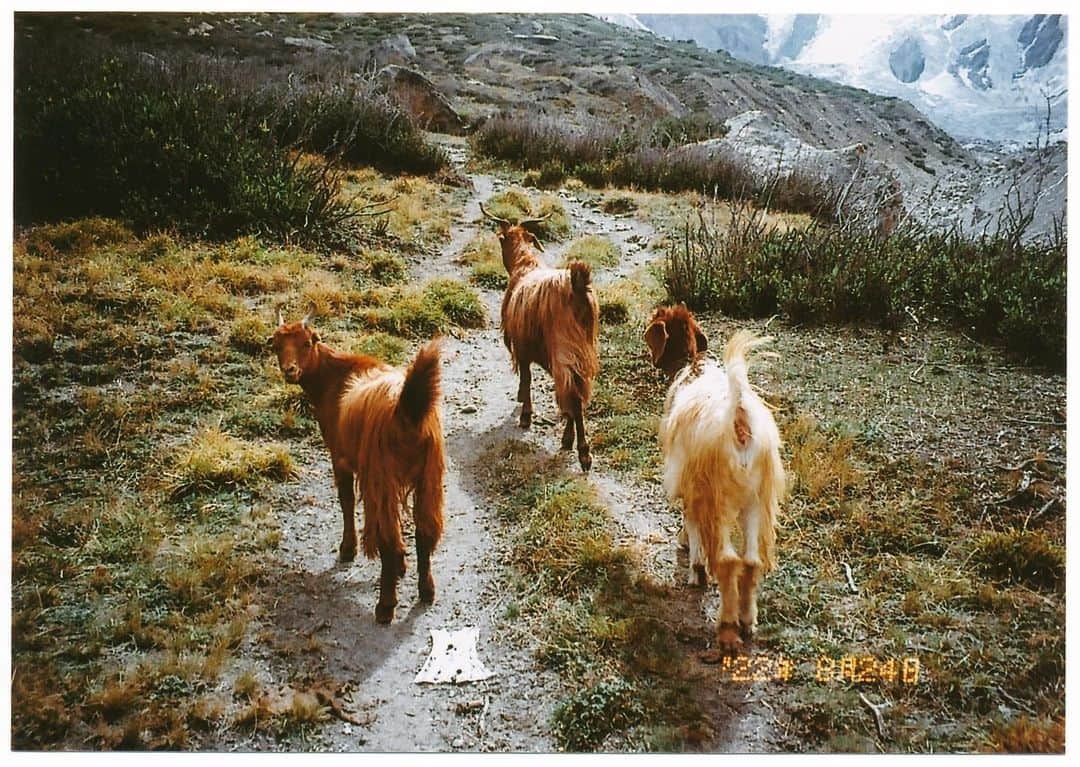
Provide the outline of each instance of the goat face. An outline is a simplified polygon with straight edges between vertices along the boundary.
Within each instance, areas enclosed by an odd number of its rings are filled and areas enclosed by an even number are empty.
[[[644,334],[644,339],[650,350],[652,361],[655,366],[663,370],[670,376],[676,373],[699,354],[705,352],[708,347],[707,338],[693,316],[683,304],[673,306],[661,307],[656,310]]]
[[[277,357],[279,366],[286,381],[294,384],[299,383],[302,377],[316,361],[315,345],[320,342],[319,334],[307,325],[309,316],[300,321],[286,324],[279,316],[279,324],[269,342]]]

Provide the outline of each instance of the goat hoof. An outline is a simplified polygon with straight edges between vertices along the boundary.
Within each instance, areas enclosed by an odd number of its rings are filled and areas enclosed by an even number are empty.
[[[582,452],[584,453],[579,453],[579,462],[581,467],[584,472],[588,472],[591,468],[592,464],[592,459],[591,454],[587,452]]]
[[[705,568],[702,564],[694,564],[692,567],[692,572],[690,584],[692,586],[704,588],[707,584],[707,576]]]
[[[747,622],[740,620],[739,623],[739,634],[743,641],[748,642],[752,640],[756,632],[756,622]]]
[[[376,605],[375,612],[376,624],[386,625],[391,623],[394,617],[396,605],[384,605],[380,603]]]
[[[356,548],[355,544],[351,546],[342,545],[339,551],[339,561],[342,563],[349,563],[354,561],[356,556]]]
[[[742,651],[743,644],[738,632],[738,624],[722,624],[718,631],[716,643],[718,651],[729,656],[736,656]]]
[[[561,442],[561,449],[565,451],[571,450],[573,446],[573,434],[568,438],[564,437]]]
[[[428,582],[419,584],[419,597],[420,601],[427,604],[432,604],[435,600],[435,586],[433,579],[429,578]]]
[[[520,417],[519,422],[520,427],[524,429],[529,429],[531,426],[532,414],[523,412]]]

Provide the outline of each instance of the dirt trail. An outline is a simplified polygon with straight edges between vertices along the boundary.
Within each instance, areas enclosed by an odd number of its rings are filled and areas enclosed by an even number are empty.
[[[376,626],[373,617],[379,578],[379,563],[363,559],[344,566],[335,561],[341,522],[329,464],[322,444],[310,439],[297,457],[302,470],[300,483],[284,487],[278,508],[293,510],[281,514],[283,571],[274,587],[273,605],[263,617],[263,641],[250,648],[269,666],[274,679],[287,679],[297,690],[323,680],[343,686],[345,707],[362,725],[332,719],[304,743],[304,748],[335,751],[553,751],[548,725],[561,686],[556,676],[537,667],[533,644],[514,623],[502,619],[508,597],[498,586],[509,536],[473,477],[475,460],[487,448],[509,438],[520,438],[551,454],[559,451],[559,424],[550,377],[541,373],[534,378],[535,422],[528,432],[517,427],[516,376],[512,374],[499,329],[500,291],[479,290],[488,310],[488,327],[446,339],[443,356],[443,422],[447,447],[446,524],[443,541],[432,560],[438,596],[432,606],[418,603],[413,540],[408,529],[408,572],[400,584],[397,614],[390,627]],[[606,471],[600,453],[589,479],[624,531],[619,537],[640,546],[658,577],[682,580],[686,558],[677,563],[673,537],[678,525],[658,486],[645,485]],[[430,651],[430,629],[458,629],[479,628],[479,657],[496,675],[489,680],[462,685],[417,685],[412,680]],[[618,245],[625,258],[615,269],[596,272],[600,285],[645,263],[652,227],[632,219],[607,215],[561,191],[576,234],[602,233]],[[413,278],[464,277],[465,268],[455,262],[463,247],[481,231],[479,203],[508,185],[493,175],[469,174],[473,187],[446,248],[413,268]],[[722,725],[708,750],[762,750],[763,717],[752,714],[736,726]],[[697,645],[705,643],[704,611],[714,612],[700,592],[682,589],[676,607],[697,630]],[[729,720],[731,711],[746,712],[742,698],[710,684],[720,719]],[[456,165],[465,165],[464,145],[446,143]],[[242,749],[278,747],[273,742],[228,744]],[[546,254],[550,263],[558,259],[565,245],[551,244]],[[574,454],[565,452],[567,473],[579,472]]]

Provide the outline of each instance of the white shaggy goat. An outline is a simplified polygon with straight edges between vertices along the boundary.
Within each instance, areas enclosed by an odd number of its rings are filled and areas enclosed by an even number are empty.
[[[754,632],[757,620],[756,592],[761,576],[775,566],[775,522],[785,490],[785,476],[779,453],[780,437],[774,418],[748,382],[746,358],[750,351],[772,339],[743,330],[735,333],[726,346],[723,366],[699,355],[707,349],[707,338],[685,306],[658,308],[644,334],[654,364],[674,376],[669,388],[659,432],[665,462],[664,485],[670,500],[682,499],[690,566],[689,583],[704,586],[709,576],[719,585],[722,601],[718,623],[717,648],[726,653],[737,653]],[[736,550],[732,537],[737,526],[742,541],[741,554]]]

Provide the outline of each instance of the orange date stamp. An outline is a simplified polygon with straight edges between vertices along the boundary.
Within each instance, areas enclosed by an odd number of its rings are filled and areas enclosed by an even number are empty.
[[[721,674],[730,682],[747,682],[796,681],[810,679],[823,683],[897,683],[914,685],[918,683],[923,673],[919,659],[913,656],[881,658],[868,655],[845,655],[838,658],[820,655],[814,659],[811,671],[809,663],[797,663],[791,658],[781,655],[760,654],[752,656],[723,657],[720,664]]]

